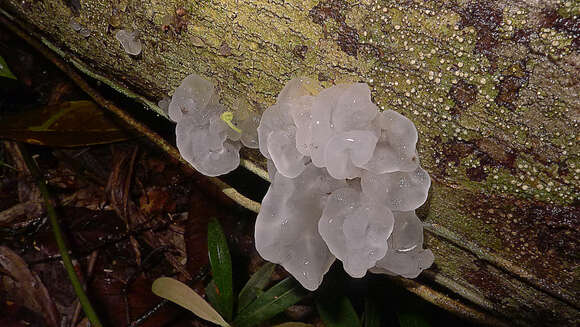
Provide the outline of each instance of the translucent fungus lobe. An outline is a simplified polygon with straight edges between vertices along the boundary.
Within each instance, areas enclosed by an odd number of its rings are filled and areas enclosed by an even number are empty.
[[[341,261],[346,272],[354,277],[362,277],[369,271],[413,278],[433,263],[432,251],[423,249],[423,225],[413,212],[426,201],[431,182],[428,173],[420,167],[416,146],[418,138],[417,130],[411,121],[399,113],[389,110],[379,113],[376,105],[372,103],[368,86],[360,83],[339,84],[320,91],[315,82],[304,78],[290,80],[281,92],[276,103],[264,112],[258,128],[259,149],[268,160],[268,170],[272,183],[262,203],[262,208],[256,221],[256,247],[263,258],[280,264],[309,290],[316,289],[335,258]]]
[[[342,261],[345,271],[354,277],[363,277],[368,269],[374,267],[377,261],[386,255],[387,249],[387,239],[393,230],[394,218],[390,210],[384,206],[362,196],[361,192],[353,188],[341,188],[332,193],[326,202],[324,211],[318,223],[318,230],[328,246],[332,254]]]
[[[399,171],[377,175],[366,171],[363,172],[361,179],[361,186],[364,193],[386,204],[391,210],[398,211],[407,211],[414,210],[421,206],[426,200],[430,186],[430,178],[427,172],[420,167],[410,172]]]
[[[235,130],[228,124],[227,111],[219,102],[213,84],[197,75],[193,74],[186,77],[175,91],[170,102],[168,110],[169,117],[177,123],[176,130],[177,146],[182,157],[187,161],[197,170],[205,175],[216,176],[227,173],[238,167],[240,161],[239,152],[241,145],[239,141],[241,137],[240,130]]]
[[[309,118],[309,106],[312,92],[317,92],[318,88],[311,79],[298,78],[290,81],[281,92],[277,99],[277,103],[270,107],[263,113],[258,129],[259,148],[261,152],[266,158],[270,159],[275,163],[278,170],[283,176],[294,178],[304,171],[309,159],[297,146],[296,140],[301,138],[304,134],[297,132],[297,128],[294,119],[300,120],[303,117]],[[308,128],[307,126],[299,125],[303,128]],[[308,139],[302,143],[309,143]]]
[[[313,290],[319,287],[324,275],[335,260],[318,231],[318,220],[321,216],[329,191],[346,186],[346,182],[333,179],[323,170],[312,165],[308,165],[302,174],[295,178],[288,178],[277,172],[272,184],[265,197],[256,221],[255,236],[255,242],[258,252],[264,259],[280,264],[298,280],[306,289]]]
[[[138,32],[134,31],[128,31],[123,29],[118,31],[117,31],[115,35],[116,39],[120,42],[125,52],[131,55],[136,56],[140,54],[142,50],[142,45],[138,38]]]

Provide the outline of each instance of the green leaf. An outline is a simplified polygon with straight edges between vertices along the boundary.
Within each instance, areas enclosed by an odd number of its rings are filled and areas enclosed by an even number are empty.
[[[314,327],[312,326],[314,325],[305,323],[297,322],[288,322],[280,324],[279,324],[272,327]]]
[[[153,293],[159,296],[175,303],[187,309],[199,317],[203,319],[223,327],[229,327],[230,325],[199,295],[187,285],[175,279],[166,277],[161,277],[154,281],[152,288]]]
[[[404,312],[398,314],[399,323],[400,327],[430,327],[430,325],[425,318],[421,315],[417,313]]]
[[[0,138],[4,138],[32,144],[60,147],[67,147],[84,146],[122,141],[135,136],[125,125],[91,101],[68,101],[57,105],[38,107],[3,117],[0,121]]]
[[[219,305],[218,301],[217,288],[213,280],[212,279],[208,285],[207,285],[205,289],[207,298],[210,304],[215,308]]]
[[[5,60],[4,60],[2,56],[0,56],[0,77],[4,77],[12,79],[17,80],[16,76],[11,72]]]
[[[213,217],[208,224],[208,243],[209,259],[213,276],[217,298],[216,308],[227,321],[231,321],[233,314],[233,307],[234,299],[233,295],[232,266],[231,259],[225,235],[218,221]]]
[[[249,327],[257,325],[271,318],[302,299],[308,292],[304,289],[292,278],[286,278],[262,294],[255,300],[239,313],[233,323],[237,327]]]
[[[364,327],[380,327],[381,325],[381,316],[376,303],[372,298],[366,297],[365,300],[364,323]]]
[[[275,268],[275,264],[268,262],[261,267],[258,271],[254,273],[246,284],[242,289],[239,295],[238,300],[238,312],[239,312],[252,302],[256,298],[263,293],[263,289],[266,287],[270,280],[272,274]]]
[[[350,301],[346,296],[342,295],[337,298],[333,298],[325,297],[326,298],[319,297],[316,302],[316,306],[319,314],[326,327],[357,327],[361,326],[359,318]]]

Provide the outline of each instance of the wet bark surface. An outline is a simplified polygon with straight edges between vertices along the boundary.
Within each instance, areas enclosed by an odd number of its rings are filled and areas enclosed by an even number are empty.
[[[259,111],[272,104],[284,83],[294,76],[305,75],[321,80],[326,87],[345,80],[370,83],[374,100],[381,108],[399,111],[416,123],[420,135],[419,154],[423,165],[434,180],[428,203],[418,211],[427,224],[426,245],[435,252],[435,264],[425,278],[493,313],[519,324],[571,325],[578,322],[578,259],[580,234],[578,202],[580,166],[578,140],[580,53],[579,5],[572,1],[358,1],[334,0],[312,1],[221,1],[197,2],[163,1],[121,1],[117,3],[98,1],[28,0],[2,2],[2,7],[27,24],[65,55],[76,60],[81,67],[123,90],[129,90],[155,103],[170,92],[190,73],[200,74],[216,84],[226,107],[243,97]],[[121,28],[137,30],[144,48],[138,57],[126,54],[113,34]],[[250,151],[246,157],[264,167],[263,159]],[[87,30],[81,34],[71,27],[73,21]]]

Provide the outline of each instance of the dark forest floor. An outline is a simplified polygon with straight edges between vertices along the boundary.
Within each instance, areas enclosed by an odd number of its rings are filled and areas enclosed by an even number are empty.
[[[224,228],[232,255],[235,290],[239,290],[248,279],[264,262],[258,255],[253,245],[253,228],[255,215],[227,199],[204,177],[168,157],[144,138],[127,131],[123,124],[95,108],[102,130],[83,132],[88,117],[72,116],[63,130],[47,133],[34,133],[24,128],[14,131],[0,130],[0,326],[60,326],[88,326],[64,268],[47,218],[42,196],[23,160],[23,154],[14,138],[20,141],[38,165],[53,197],[77,272],[86,286],[88,295],[106,326],[201,326],[212,325],[154,295],[151,291],[152,281],[161,276],[171,276],[187,282],[202,295],[210,277],[208,265],[207,225],[210,218],[216,217]],[[0,54],[19,80],[0,79],[0,124],[24,112],[35,115],[40,108],[54,108],[89,98],[49,62],[12,34],[0,29]],[[397,315],[403,312],[420,312],[432,326],[468,324],[411,295],[379,275],[355,281],[345,278],[341,268],[335,265],[330,273],[338,282],[339,290],[348,295],[357,311],[361,312],[366,294],[380,294],[378,305],[382,313],[382,326],[399,326]],[[314,292],[273,321],[299,321],[322,326],[314,301]],[[224,178],[238,188],[252,191],[252,197],[259,202],[268,184],[245,179],[247,172],[240,168]],[[173,125],[157,121],[152,128],[172,141]],[[108,96],[128,110],[134,105],[95,83]],[[271,284],[287,277],[287,273],[278,266],[271,278]]]

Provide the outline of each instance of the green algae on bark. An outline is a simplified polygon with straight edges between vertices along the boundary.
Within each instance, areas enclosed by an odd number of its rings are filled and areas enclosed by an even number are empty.
[[[418,1],[405,3],[369,0],[275,1],[262,0],[193,2],[159,1],[111,3],[85,0],[77,11],[69,8],[61,0],[8,1],[15,15],[42,30],[54,47],[88,73],[95,74],[150,107],[173,90],[185,75],[195,72],[217,84],[226,107],[242,96],[260,111],[272,103],[287,79],[303,74],[321,80],[325,86],[342,81],[363,81],[372,86],[374,100],[382,109],[395,109],[414,121],[420,133],[419,153],[424,165],[435,181],[429,203],[421,211],[435,236],[429,246],[435,250],[437,267],[435,283],[455,278],[460,286],[488,302],[506,297],[489,308],[498,314],[525,323],[526,317],[519,312],[531,307],[547,316],[562,312],[561,321],[570,323],[577,310],[577,271],[573,270],[578,244],[577,204],[580,172],[578,122],[580,88],[577,81],[579,35],[572,22],[580,7],[573,1],[494,1]],[[136,59],[124,54],[113,33],[119,28],[132,28],[141,32],[144,52]],[[520,286],[505,294],[478,280],[488,277],[492,270],[494,279]],[[90,30],[90,36],[79,35],[69,24],[72,18]],[[264,167],[263,159],[248,151],[254,166]],[[454,253],[456,242],[467,252]],[[544,307],[533,298],[546,299]],[[478,259],[494,266],[491,270]]]

